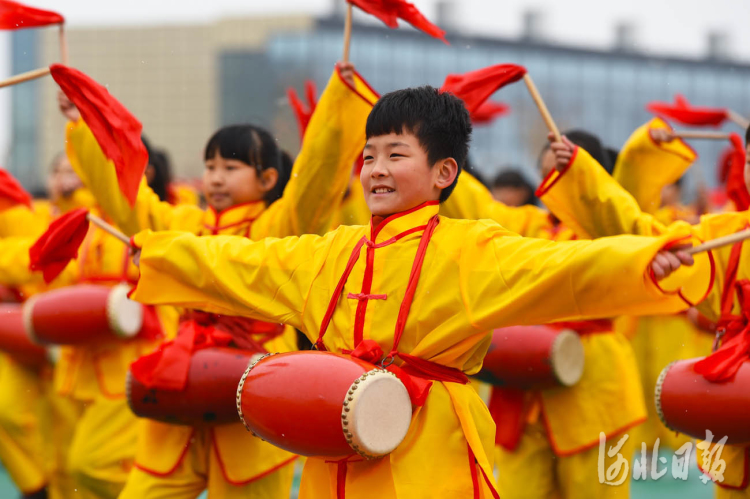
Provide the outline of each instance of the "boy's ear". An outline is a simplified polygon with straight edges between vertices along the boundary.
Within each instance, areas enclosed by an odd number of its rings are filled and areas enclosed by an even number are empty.
[[[268,168],[261,171],[259,179],[261,187],[264,192],[268,192],[274,188],[278,182],[279,176],[278,170],[274,168]]]
[[[451,157],[438,161],[434,168],[436,169],[436,175],[435,186],[441,190],[450,186],[455,180],[458,173],[458,165],[454,158]]]

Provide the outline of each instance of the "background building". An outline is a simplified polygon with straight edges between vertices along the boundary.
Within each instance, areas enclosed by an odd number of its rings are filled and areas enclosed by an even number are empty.
[[[144,124],[144,132],[154,145],[168,149],[178,176],[197,176],[202,171],[202,148],[216,127],[246,120],[273,128],[283,146],[294,153],[298,148],[297,127],[284,95],[290,85],[301,91],[304,79],[313,79],[321,92],[337,59],[341,57],[343,21],[339,15],[321,18],[307,16],[234,19],[201,25],[139,28],[69,29],[71,64],[107,86]],[[408,28],[393,30],[372,23],[355,24],[350,55],[360,73],[381,93],[408,86],[427,84],[439,87],[448,73],[462,72],[497,63],[519,63],[528,68],[561,129],[580,128],[598,134],[608,146],[620,147],[631,132],[650,117],[644,106],[651,100],[671,101],[675,93],[682,93],[696,105],[728,107],[750,116],[750,65],[727,61],[721,37],[710,38],[708,57],[699,59],[647,56],[635,51],[631,26],[619,25],[612,50],[590,50],[550,44],[539,39],[537,17],[531,12],[525,20],[525,34],[516,40],[452,34],[449,12],[436,22],[447,28],[451,46]],[[56,87],[50,78],[14,87],[11,155],[7,165],[30,188],[39,187],[40,172],[63,146],[63,121],[56,109]],[[535,176],[535,165],[547,131],[524,86],[520,83],[501,90],[493,98],[511,105],[511,114],[475,131],[471,152],[471,160],[483,174],[492,175],[505,165],[517,165]],[[59,57],[56,30],[29,30],[13,33],[13,73],[51,63]],[[723,144],[693,141],[700,155],[699,167],[691,170],[688,186],[700,181],[715,184],[715,163]]]

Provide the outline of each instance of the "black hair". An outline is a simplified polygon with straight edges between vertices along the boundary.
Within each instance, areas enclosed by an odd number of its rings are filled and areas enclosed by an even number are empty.
[[[271,134],[263,128],[248,124],[226,126],[218,130],[209,140],[205,149],[204,157],[206,161],[213,158],[217,153],[222,157],[228,159],[235,159],[255,168],[258,173],[270,168],[276,169],[279,174],[277,183],[264,197],[265,204],[270,205],[281,196],[291,173],[291,168],[285,168],[282,152]]]
[[[168,190],[172,180],[171,163],[167,151],[151,149],[149,157],[149,163],[153,168],[154,174],[148,186],[156,193],[161,201],[166,201],[168,198]]]
[[[445,158],[453,158],[458,166],[458,173],[454,182],[449,186],[443,189],[440,195],[440,202],[445,201],[451,194],[462,170],[465,166],[472,129],[470,118],[462,100],[447,92],[441,92],[431,85],[394,91],[380,98],[369,114],[366,126],[366,139],[393,133],[399,134],[410,133],[415,136],[426,153],[429,164],[433,165],[438,161]]]
[[[536,198],[534,194],[534,188],[530,182],[524,176],[519,169],[512,168],[501,171],[493,180],[491,188],[499,188],[508,187],[518,189],[524,189],[528,193],[522,204],[525,205],[534,205],[536,201]]]
[[[611,160],[611,156],[603,145],[598,137],[588,132],[581,130],[571,130],[563,134],[574,144],[584,149],[611,175],[614,168],[614,164]],[[542,149],[542,155],[549,147],[549,143]]]
[[[611,147],[605,147],[605,154],[609,157],[609,161],[611,166],[612,171],[608,172],[611,174],[615,167],[616,166],[619,155],[619,150],[616,149]]]
[[[749,126],[746,131],[745,136],[745,142],[746,146],[749,145],[750,145],[750,126]]]

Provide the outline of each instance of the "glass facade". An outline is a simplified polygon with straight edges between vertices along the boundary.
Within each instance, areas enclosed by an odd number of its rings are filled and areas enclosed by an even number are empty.
[[[576,128],[596,133],[606,145],[619,148],[634,129],[651,118],[644,106],[651,100],[671,101],[675,93],[683,93],[694,105],[727,107],[750,115],[750,66],[710,61],[650,57],[638,54],[575,49],[516,41],[450,36],[451,46],[408,28],[393,30],[372,26],[355,25],[352,38],[351,57],[360,72],[378,92],[383,93],[400,88],[425,84],[440,86],[448,73],[464,72],[499,63],[517,63],[525,66],[531,74],[561,130]],[[520,82],[498,91],[492,98],[510,104],[512,112],[488,126],[475,128],[471,150],[471,159],[481,173],[489,177],[508,164],[519,167],[535,178],[537,157],[546,137],[546,130],[537,110],[524,85]],[[267,102],[282,100],[286,86],[294,86],[300,89],[305,78],[313,78],[322,90],[334,63],[342,55],[342,25],[340,19],[319,20],[315,30],[303,33],[277,33],[267,43],[265,68],[272,68],[276,84],[268,86]],[[725,144],[712,141],[692,141],[700,156],[698,167],[691,170],[686,183],[689,189],[699,180],[714,186],[717,157]],[[735,125],[729,124],[724,127],[729,131],[741,132]],[[258,56],[247,53],[247,58]],[[235,52],[233,58],[242,57]]]

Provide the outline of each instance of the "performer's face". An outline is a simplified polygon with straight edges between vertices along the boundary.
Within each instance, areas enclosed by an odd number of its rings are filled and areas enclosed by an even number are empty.
[[[239,204],[263,200],[266,193],[275,186],[278,176],[277,169],[269,168],[260,172],[257,168],[238,160],[224,158],[217,153],[214,157],[206,160],[203,178],[203,185],[204,195],[209,205],[218,212]]]
[[[56,201],[62,198],[71,196],[76,189],[82,187],[82,183],[66,156],[62,156],[53,168],[48,177],[47,185],[49,196],[52,201]]]
[[[413,208],[427,201],[438,200],[443,189],[451,185],[457,174],[457,165],[453,158],[442,159],[430,166],[427,153],[414,135],[409,133],[399,134],[391,134],[372,137],[368,140],[363,153],[364,162],[360,177],[368,207],[373,215],[386,216]]]

